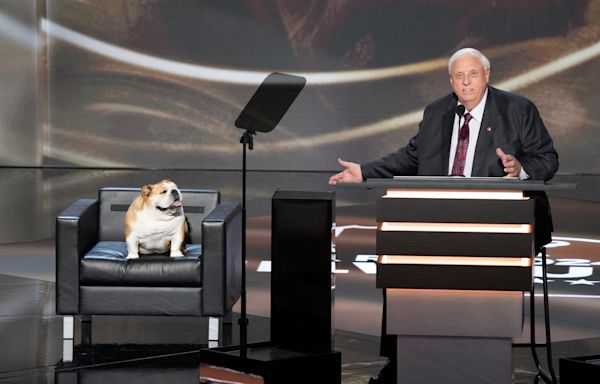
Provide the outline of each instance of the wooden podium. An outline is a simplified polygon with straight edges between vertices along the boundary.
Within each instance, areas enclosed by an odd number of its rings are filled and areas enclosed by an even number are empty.
[[[378,254],[376,284],[386,292],[386,311],[387,333],[397,337],[397,382],[408,383],[473,383],[482,382],[511,384],[512,370],[511,339],[522,334],[524,318],[524,291],[530,291],[533,282],[535,202],[525,195],[525,191],[545,189],[544,182],[489,178],[419,177],[401,177],[387,180],[368,180],[362,187],[386,187],[388,192],[377,201],[377,218],[378,224],[376,246]]]

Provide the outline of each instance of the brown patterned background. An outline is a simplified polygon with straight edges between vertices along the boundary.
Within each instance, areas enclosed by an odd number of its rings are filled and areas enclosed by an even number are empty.
[[[531,98],[537,105],[559,151],[562,173],[598,173],[600,169],[600,58],[600,0],[506,1],[484,2],[472,0],[322,1],[249,0],[234,2],[192,0],[21,1],[3,0],[0,4],[0,16],[14,24],[0,23],[0,52],[4,57],[0,71],[0,99],[12,103],[0,109],[0,165],[209,169],[240,169],[241,163],[240,131],[234,127],[235,119],[262,79],[273,70],[306,76],[308,84],[275,131],[256,137],[256,149],[249,158],[250,169],[336,170],[338,157],[360,162],[378,157],[403,145],[415,133],[424,105],[450,91],[445,60],[458,48],[472,45],[487,54],[492,63],[492,84]],[[37,46],[26,43],[28,36],[37,36]],[[12,36],[19,25],[21,35]]]

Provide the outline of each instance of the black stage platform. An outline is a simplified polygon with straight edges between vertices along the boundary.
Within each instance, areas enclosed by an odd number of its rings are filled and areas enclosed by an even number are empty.
[[[80,351],[73,367],[58,366],[62,350],[62,321],[54,312],[54,250],[53,227],[55,215],[76,198],[93,197],[100,186],[135,186],[169,177],[185,188],[209,187],[223,190],[224,201],[239,201],[239,172],[147,171],[113,170],[0,170],[0,192],[5,192],[0,202],[4,214],[0,226],[0,305],[0,383],[54,383],[59,374],[68,381],[78,377],[99,377],[110,384],[145,382],[198,383],[198,372],[204,368],[198,351],[206,346],[207,320],[194,318],[112,317],[94,317],[93,349]],[[549,250],[550,296],[555,367],[559,366],[558,359],[600,355],[600,203],[585,198],[585,194],[576,196],[550,195],[555,222],[554,242]],[[375,287],[373,256],[375,239],[374,202],[377,191],[355,195],[348,191],[336,191],[336,245],[337,253],[335,299],[335,350],[342,352],[342,383],[365,383],[385,362],[378,354],[381,311],[381,293]],[[261,173],[251,174],[248,227],[248,283],[249,343],[268,341],[270,309],[270,199],[275,189],[329,191],[326,181],[330,174],[305,172]],[[532,383],[535,373],[530,351],[521,345],[528,341],[529,319],[527,315],[522,338],[516,339],[513,349],[514,383]],[[536,298],[537,309],[538,341],[543,340],[541,298]],[[10,193],[16,184],[26,192],[16,194]],[[239,336],[234,326],[231,343],[236,344]],[[315,382],[320,382],[315,371]],[[563,181],[573,181],[564,176]]]

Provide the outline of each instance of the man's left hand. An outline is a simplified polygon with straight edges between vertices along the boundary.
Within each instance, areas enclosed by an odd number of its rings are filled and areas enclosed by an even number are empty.
[[[503,177],[519,177],[522,168],[521,164],[514,156],[509,154],[505,154],[502,149],[498,147],[496,151],[497,156],[501,159],[506,175]]]

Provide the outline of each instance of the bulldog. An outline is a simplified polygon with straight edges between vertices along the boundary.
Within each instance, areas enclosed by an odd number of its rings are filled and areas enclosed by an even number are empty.
[[[124,230],[128,253],[127,259],[136,259],[141,254],[164,253],[170,250],[170,257],[181,257],[185,251],[185,240],[187,236],[188,228],[185,218],[182,201],[182,196],[176,184],[169,180],[163,180],[155,184],[142,186],[140,194],[133,200],[126,213]]]

